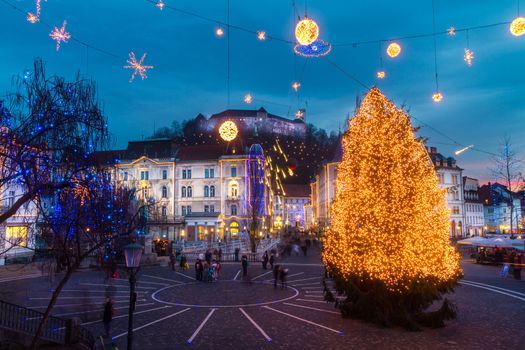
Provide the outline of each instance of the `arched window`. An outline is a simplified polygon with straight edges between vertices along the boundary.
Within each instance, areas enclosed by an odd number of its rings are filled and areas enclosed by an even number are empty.
[[[204,185],[204,197],[209,197],[210,195],[209,188],[210,187],[206,185],[205,187]]]
[[[231,215],[235,215],[233,216],[237,215],[237,205],[231,205]]]
[[[213,186],[210,186],[210,197],[215,197],[215,186],[211,185]]]
[[[192,197],[192,188],[193,187],[189,186],[187,188],[187,197]]]
[[[184,186],[182,186],[181,191],[181,195],[182,197],[186,197],[187,195],[186,187]]]
[[[235,183],[233,183],[230,188],[230,195],[233,197],[237,197],[238,195],[238,185]]]
[[[239,223],[234,221],[232,222],[231,222],[229,226],[230,232],[232,236],[232,238],[237,238],[237,237],[239,233]]]
[[[166,186],[163,186],[162,189],[162,198],[167,198],[168,194],[168,191]]]

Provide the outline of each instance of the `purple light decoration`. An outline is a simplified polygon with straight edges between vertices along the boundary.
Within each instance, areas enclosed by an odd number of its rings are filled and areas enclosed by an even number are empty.
[[[248,182],[248,199],[247,206],[252,213],[257,213],[257,217],[264,213],[265,203],[264,174],[264,165],[265,163],[263,150],[260,144],[253,144],[250,148],[249,155],[248,153],[247,170],[249,179]]]
[[[332,47],[331,44],[319,39],[308,45],[301,45],[299,44],[295,45],[294,50],[295,53],[304,57],[319,57],[327,55],[331,51]]]

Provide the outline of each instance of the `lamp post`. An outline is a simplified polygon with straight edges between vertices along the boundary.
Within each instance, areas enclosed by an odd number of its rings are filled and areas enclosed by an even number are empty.
[[[135,307],[136,299],[137,299],[135,290],[136,280],[136,274],[139,268],[141,258],[143,250],[143,246],[136,243],[132,243],[125,246],[124,250],[126,265],[130,273],[129,281],[130,283],[130,298],[129,305],[128,324],[127,347],[128,350],[132,350],[133,332],[133,314]]]

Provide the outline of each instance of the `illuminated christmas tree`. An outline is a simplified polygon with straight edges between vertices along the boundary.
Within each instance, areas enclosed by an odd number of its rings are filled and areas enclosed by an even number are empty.
[[[408,115],[394,105],[376,88],[372,88],[364,99],[362,104],[343,137],[343,157],[337,171],[337,195],[332,208],[333,214],[332,224],[324,242],[323,261],[335,282],[336,290],[345,297],[335,299],[329,289],[325,287],[325,298],[329,301],[334,301],[345,317],[359,318],[385,325],[399,324],[410,329],[419,329],[419,325],[442,326],[443,320],[455,317],[455,308],[446,300],[438,311],[424,313],[425,309],[444,294],[451,291],[462,274],[459,255],[449,243],[449,214],[446,203],[445,190],[439,188],[438,181],[433,165],[422,142],[414,134]]]

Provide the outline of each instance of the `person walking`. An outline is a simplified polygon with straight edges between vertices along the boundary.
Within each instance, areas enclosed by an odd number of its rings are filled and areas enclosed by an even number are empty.
[[[262,258],[262,266],[264,270],[267,270],[267,265],[269,260],[267,251],[265,251]]]
[[[203,277],[203,270],[204,268],[201,260],[199,259],[197,259],[195,263],[196,280],[198,281],[202,281]]]
[[[219,248],[218,253],[218,260],[219,262],[222,261],[222,250],[223,249]]]
[[[238,262],[239,260],[239,256],[240,248],[238,247],[236,247],[234,251],[235,262]]]
[[[281,284],[281,289],[285,289],[287,286],[286,277],[287,279],[288,269],[284,268],[281,266],[279,269],[279,277]]]
[[[110,338],[111,327],[111,323],[114,316],[114,311],[113,302],[111,298],[107,296],[106,301],[104,306],[103,317],[103,321],[105,332],[106,337]]]
[[[247,277],[248,259],[246,255],[243,255],[241,259],[241,263],[243,272],[243,279],[247,278]]]
[[[274,288],[277,288],[277,283],[279,276],[280,265],[277,264],[273,266],[274,285]]]
[[[274,253],[271,253],[269,260],[270,266],[270,268],[273,270],[274,269],[275,257]]]
[[[176,263],[176,258],[175,253],[172,253],[170,256],[170,264],[173,271],[175,271]]]

